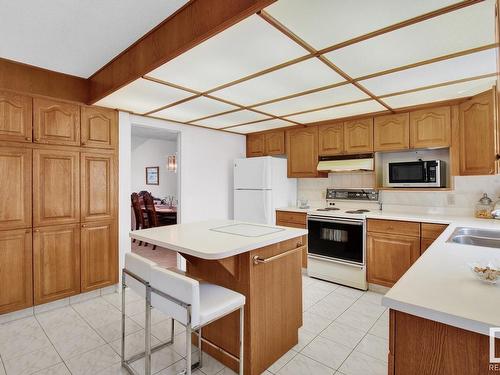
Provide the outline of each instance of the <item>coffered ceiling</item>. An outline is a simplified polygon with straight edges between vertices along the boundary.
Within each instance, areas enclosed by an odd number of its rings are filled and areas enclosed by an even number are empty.
[[[245,134],[257,131],[397,109],[418,104],[470,96],[490,88],[496,80],[498,50],[495,39],[495,0],[465,1],[363,0],[352,2],[337,0],[278,0],[274,4],[227,29],[104,98],[95,104],[173,121]]]

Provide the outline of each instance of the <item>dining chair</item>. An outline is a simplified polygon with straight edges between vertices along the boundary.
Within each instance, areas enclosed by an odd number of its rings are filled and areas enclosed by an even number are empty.
[[[131,195],[132,208],[134,213],[135,223],[135,230],[144,229],[148,228],[148,222],[147,217],[143,216],[145,215],[142,210],[140,202],[140,198],[138,194],[134,192]],[[139,241],[139,246],[141,246],[143,241]],[[135,239],[132,241],[135,242]],[[147,245],[146,242],[145,245]]]
[[[143,195],[144,204],[146,211],[147,217],[149,228],[158,227],[159,225],[158,217],[155,208],[153,196],[148,192],[145,192]],[[153,250],[155,250],[157,245],[153,245]]]

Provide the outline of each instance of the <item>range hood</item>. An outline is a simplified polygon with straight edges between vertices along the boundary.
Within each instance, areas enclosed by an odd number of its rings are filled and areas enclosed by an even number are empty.
[[[362,171],[374,171],[374,158],[373,154],[361,154],[359,155],[347,155],[324,157],[320,157],[318,165],[316,170],[323,172],[339,172]]]

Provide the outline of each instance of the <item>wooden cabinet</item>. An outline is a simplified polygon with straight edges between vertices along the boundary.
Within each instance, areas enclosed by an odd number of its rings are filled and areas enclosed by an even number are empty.
[[[399,279],[410,267],[420,255],[420,238],[416,237],[401,235],[393,235],[378,233],[368,233],[367,238],[368,277],[368,282],[388,287],[392,287]]]
[[[33,224],[35,227],[48,225],[76,223],[80,221],[80,157],[79,152],[74,151],[45,149],[35,149],[33,152]]]
[[[264,155],[285,155],[285,135],[284,131],[273,131],[271,132],[264,133]]]
[[[276,210],[276,225],[296,228],[307,229],[307,213],[298,212],[282,211]],[[303,251],[302,256],[302,267],[307,268],[308,253],[307,245]],[[307,244],[307,236],[303,236],[303,243]]]
[[[322,125],[318,127],[318,135],[319,143],[318,152],[320,156],[328,156],[339,155],[344,153],[344,127],[343,123],[336,123],[334,124]]]
[[[85,106],[81,108],[81,145],[85,147],[99,148],[112,149],[116,148],[118,132],[117,129],[118,124],[116,111],[111,109],[95,107],[87,107]]]
[[[5,91],[0,91],[0,140],[24,142],[32,142],[32,98],[27,96],[17,94]]]
[[[104,221],[82,224],[81,233],[81,291],[86,292],[115,284],[118,280],[118,258],[116,225],[114,220],[109,221]]]
[[[415,111],[410,113],[410,148],[428,148],[449,147],[451,143],[451,110],[449,106],[445,106]]]
[[[35,305],[45,303],[77,294],[80,292],[80,224],[69,224],[71,225],[53,226],[38,228],[34,229],[33,240],[34,301]]]
[[[264,146],[265,138],[264,133],[260,133],[262,134],[251,134],[247,135],[246,140],[246,153],[247,157],[251,157],[264,156],[265,151],[264,150]]]
[[[33,125],[34,139],[36,143],[69,145],[80,146],[80,108],[78,105],[55,101],[49,99],[33,98]]]
[[[29,307],[33,305],[32,272],[32,234],[31,229],[20,229],[16,230],[0,231],[0,314],[22,309]]]
[[[0,215],[0,230],[31,227],[32,217],[32,150],[21,146],[15,147],[10,147],[0,146]]]
[[[495,106],[494,89],[479,95],[478,95],[459,105],[459,118],[460,170],[460,175],[485,175],[497,173],[497,140],[495,139],[497,132],[494,114]]]
[[[117,193],[116,168],[115,156],[111,154],[102,154],[82,152],[80,157],[81,161],[81,221],[84,222],[98,220],[111,219],[116,217],[117,206],[116,197]]]
[[[350,154],[356,154],[369,153],[373,152],[374,147],[373,144],[373,118],[366,118],[344,122],[344,145],[345,153]]]
[[[421,233],[420,254],[424,253],[427,249],[440,235],[449,225],[442,224],[426,223],[421,223]]]
[[[286,145],[288,160],[288,177],[291,178],[314,177],[318,176],[317,166],[318,162],[318,126],[310,126],[312,127],[307,127],[288,130],[286,133]]]
[[[375,117],[374,122],[374,151],[391,151],[409,149],[409,115],[407,112],[402,114],[397,114]]]

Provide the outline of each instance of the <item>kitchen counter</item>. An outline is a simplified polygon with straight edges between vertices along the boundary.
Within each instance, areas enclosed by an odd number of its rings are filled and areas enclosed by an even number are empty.
[[[253,226],[267,228],[271,231],[277,230],[273,233],[260,235],[254,231],[245,235],[225,233],[220,231],[235,225],[249,225],[245,223],[229,220],[212,220],[206,221],[145,229],[130,232],[130,237],[142,241],[189,255],[204,259],[221,259],[236,255],[307,234],[307,230],[286,227],[268,226],[257,224],[249,224]]]

